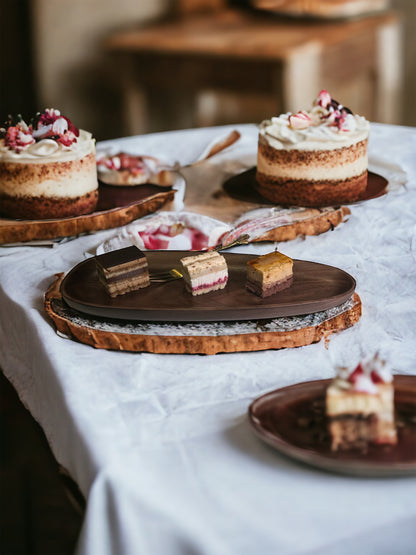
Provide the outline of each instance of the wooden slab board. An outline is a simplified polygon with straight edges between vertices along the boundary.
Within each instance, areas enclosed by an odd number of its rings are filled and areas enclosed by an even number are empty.
[[[52,239],[75,236],[85,233],[114,228],[127,224],[141,217],[154,212],[174,198],[174,189],[164,190],[154,185],[154,190],[149,190],[149,194],[143,198],[120,205],[105,204],[103,208],[90,214],[74,217],[60,219],[42,220],[19,220],[0,218],[0,245],[4,244],[38,240]]]
[[[54,324],[58,335],[101,349],[166,354],[213,354],[229,352],[257,351],[305,346],[327,338],[332,334],[353,326],[361,318],[361,301],[357,293],[341,306],[324,312],[311,314],[306,316],[269,319],[246,322],[176,323],[128,322],[91,317],[71,309],[64,303],[60,291],[60,287],[64,273],[58,275],[45,294],[44,307],[47,314]]]

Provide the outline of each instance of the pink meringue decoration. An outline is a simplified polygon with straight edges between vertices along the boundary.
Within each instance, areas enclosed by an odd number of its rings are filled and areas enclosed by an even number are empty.
[[[289,116],[289,125],[294,129],[299,129],[299,130],[308,128],[312,123],[312,121],[309,115],[304,111],[300,111],[295,114]]]
[[[327,90],[323,89],[318,95],[317,100],[317,104],[320,106],[324,108],[328,108],[332,101],[332,99],[330,95]]]
[[[4,137],[6,146],[12,150],[19,152],[26,146],[35,142],[30,130],[26,124],[23,120],[15,126],[9,127],[5,133],[5,137]]]

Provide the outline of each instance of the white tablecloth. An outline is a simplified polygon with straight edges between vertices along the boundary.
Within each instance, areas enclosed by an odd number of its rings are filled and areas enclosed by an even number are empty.
[[[327,350],[323,342],[298,349],[207,356],[140,354],[99,350],[59,337],[43,311],[43,296],[55,273],[66,272],[118,230],[100,232],[49,248],[23,246],[0,249],[0,366],[18,391],[20,398],[43,427],[58,462],[70,472],[87,499],[87,508],[77,553],[103,555],[205,554],[209,555],[355,553],[411,554],[416,550],[416,479],[411,477],[374,479],[340,476],[298,464],[271,449],[254,435],[247,417],[248,404],[269,390],[303,381],[332,377],[335,364],[363,352],[380,351],[392,364],[396,373],[416,374],[416,129],[372,124],[369,160],[399,181],[407,173],[407,183],[383,197],[352,206],[350,221],[321,236],[300,238],[279,246],[289,256],[338,266],[355,276],[364,314],[356,326],[332,337]],[[229,128],[214,128],[166,133],[118,140],[115,146],[158,155],[169,161],[192,162],[209,142]],[[187,171],[188,187],[220,186],[226,176],[255,164],[257,132],[255,125],[240,126],[242,140],[198,171],[198,183],[192,182],[192,170]],[[240,252],[267,253],[271,245],[240,246]]]

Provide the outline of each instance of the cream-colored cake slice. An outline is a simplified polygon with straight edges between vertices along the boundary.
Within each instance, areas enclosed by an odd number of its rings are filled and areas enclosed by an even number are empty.
[[[186,288],[194,296],[222,289],[226,286],[228,279],[228,269],[226,261],[222,255],[215,251],[210,251],[201,254],[185,257],[180,260],[184,280]]]
[[[370,444],[395,444],[397,440],[394,413],[394,395],[393,378],[390,371],[384,362],[377,355],[363,362],[351,371],[344,369],[339,370],[338,374],[326,390],[326,414],[328,419],[332,450],[342,450],[354,448],[364,448]]]

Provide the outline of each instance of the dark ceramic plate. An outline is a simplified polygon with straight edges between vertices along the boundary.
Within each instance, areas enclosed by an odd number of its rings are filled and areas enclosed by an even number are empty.
[[[255,400],[249,407],[249,419],[259,437],[280,452],[296,460],[325,470],[344,474],[368,476],[383,476],[416,474],[416,376],[399,376],[394,376],[396,420],[398,432],[398,443],[394,446],[370,446],[366,452],[356,450],[337,452],[331,452],[324,409],[325,391],[330,380],[320,380],[301,383],[270,392]]]
[[[294,283],[288,288],[275,295],[262,299],[247,291],[245,286],[247,261],[255,256],[246,254],[224,253],[228,265],[229,279],[226,287],[222,290],[194,297],[186,291],[182,279],[160,284],[153,284],[143,289],[113,298],[108,295],[97,279],[94,258],[83,261],[72,269],[65,277],[61,285],[61,293],[67,304],[78,311],[101,317],[121,319],[149,321],[228,321],[260,319],[309,314],[338,306],[350,298],[354,291],[356,283],[353,277],[344,271],[334,267],[306,261],[294,260]],[[180,258],[194,253],[187,251],[146,251],[150,272],[162,272],[178,266]]]
[[[155,195],[164,192],[172,190],[172,185],[162,186],[155,184],[147,183],[135,186],[115,186],[109,185],[99,182],[99,196],[97,206],[94,212],[104,211],[127,206],[131,204],[142,202]]]
[[[223,185],[224,189],[230,197],[246,202],[275,205],[273,202],[263,197],[257,190],[257,182],[255,178],[256,174],[256,166],[228,179]],[[383,177],[372,172],[368,172],[368,178],[367,187],[358,200],[341,204],[350,205],[382,196],[387,193],[388,181]]]

